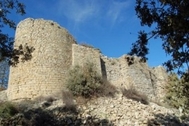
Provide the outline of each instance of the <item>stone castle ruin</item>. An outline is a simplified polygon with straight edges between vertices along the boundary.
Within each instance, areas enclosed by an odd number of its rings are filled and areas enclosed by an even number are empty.
[[[16,32],[15,39],[15,43],[14,47],[17,48],[21,44],[27,43],[29,46],[33,46],[35,50],[32,54],[32,60],[25,62],[21,62],[15,67],[10,68],[9,80],[7,92],[7,96],[9,100],[23,99],[28,98],[32,99],[39,96],[48,95],[58,92],[63,90],[64,85],[67,74],[70,68],[75,65],[83,65],[89,61],[95,64],[99,73],[114,85],[119,88],[133,86],[139,91],[146,94],[150,98],[162,98],[163,89],[162,85],[166,82],[167,74],[161,66],[153,68],[149,68],[147,64],[139,62],[140,58],[136,57],[131,57],[134,59],[132,65],[128,65],[127,58],[132,56],[124,55],[119,58],[109,58],[101,54],[98,49],[86,47],[81,45],[77,44],[73,37],[69,34],[67,30],[63,28],[56,23],[55,22],[41,19],[33,19],[29,18],[20,22],[17,27]]]

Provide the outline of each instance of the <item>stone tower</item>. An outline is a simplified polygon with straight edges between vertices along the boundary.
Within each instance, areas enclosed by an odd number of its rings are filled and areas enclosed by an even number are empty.
[[[27,61],[23,63],[21,62],[15,67],[11,67],[10,70],[8,89],[7,91],[8,99],[11,100],[29,98],[33,98],[39,96],[48,95],[62,90],[64,81],[66,77],[67,72],[70,67],[72,63],[72,44],[76,43],[74,39],[67,31],[67,30],[61,27],[57,23],[41,19],[35,19],[28,18],[19,23],[16,30],[15,43],[14,47],[17,48],[21,44],[26,44],[35,48],[34,52],[32,53],[33,57],[30,61]]]

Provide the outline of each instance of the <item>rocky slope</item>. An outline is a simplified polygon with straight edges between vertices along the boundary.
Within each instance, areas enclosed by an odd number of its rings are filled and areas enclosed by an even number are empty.
[[[169,125],[176,126],[181,125],[180,121],[176,118],[177,112],[170,109],[166,109],[165,107],[158,106],[158,105],[154,103],[150,103],[147,105],[145,105],[139,102],[131,100],[126,98],[121,95],[118,95],[117,97],[111,98],[104,97],[96,99],[95,101],[91,102],[88,103],[87,106],[84,106],[84,113],[86,114],[90,114],[93,116],[99,117],[100,118],[104,118],[110,120],[114,125],[119,126],[138,126],[157,125],[164,125],[168,126]]]
[[[10,118],[6,119],[1,119],[0,124],[3,126],[11,126],[15,125],[26,126],[39,126],[43,125],[48,126],[58,126],[62,125],[71,126],[100,126],[98,125],[105,126],[162,126],[160,125],[169,126],[185,126],[189,125],[189,123],[185,122],[181,122],[178,117],[179,113],[175,110],[168,109],[164,107],[159,106],[156,104],[151,102],[147,105],[141,103],[130,99],[125,98],[120,92],[113,97],[103,97],[95,98],[89,101],[86,99],[78,98],[74,100],[69,96],[62,99],[54,97],[44,98],[38,99],[34,101],[23,101],[18,104],[19,109],[22,109],[21,112]]]

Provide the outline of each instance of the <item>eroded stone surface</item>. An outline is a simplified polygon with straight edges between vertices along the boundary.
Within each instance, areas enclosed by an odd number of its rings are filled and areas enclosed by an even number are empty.
[[[15,41],[14,47],[17,48],[21,44],[27,43],[27,45],[36,48],[32,54],[33,56],[31,60],[23,63],[21,62],[15,67],[10,67],[10,72],[8,88],[8,96],[10,100],[26,98],[33,98],[37,97],[41,95],[48,95],[63,89],[63,84],[67,74],[67,72],[71,65],[72,61],[72,44],[76,42],[73,37],[69,34],[67,30],[61,27],[56,23],[51,21],[40,19],[33,19],[29,18],[24,20],[19,23],[16,30]]]

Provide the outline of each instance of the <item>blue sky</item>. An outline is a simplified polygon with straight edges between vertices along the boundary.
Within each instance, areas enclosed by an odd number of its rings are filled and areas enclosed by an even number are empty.
[[[109,57],[119,57],[124,54],[128,53],[131,47],[132,43],[136,41],[138,36],[137,34],[139,30],[150,30],[145,27],[140,27],[140,21],[136,16],[134,8],[135,4],[135,0],[21,0],[26,6],[26,13],[24,16],[20,16],[13,14],[9,16],[14,19],[17,23],[22,20],[29,17],[32,18],[41,18],[49,20],[52,20],[56,22],[67,29],[71,33],[78,43],[85,43],[93,46],[100,49],[103,54]],[[161,40],[151,40],[149,45],[150,49],[150,53],[148,56],[149,60],[148,63],[151,67],[160,65],[168,59],[168,58],[162,49],[161,44]],[[5,31],[14,36],[14,32],[11,32],[8,30]]]

